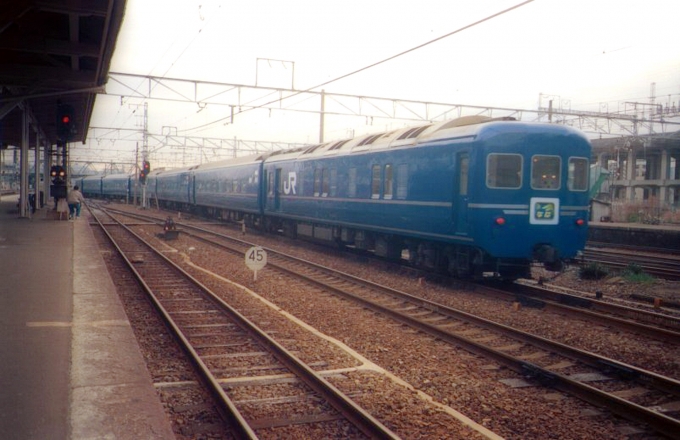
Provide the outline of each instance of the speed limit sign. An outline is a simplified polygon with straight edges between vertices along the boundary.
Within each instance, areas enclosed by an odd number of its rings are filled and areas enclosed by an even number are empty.
[[[261,246],[255,246],[248,249],[245,254],[245,263],[248,268],[254,271],[255,281],[257,278],[257,272],[265,267],[267,263],[267,256],[266,252]]]

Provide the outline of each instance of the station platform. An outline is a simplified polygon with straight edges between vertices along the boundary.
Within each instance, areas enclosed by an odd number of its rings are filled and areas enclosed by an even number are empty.
[[[50,206],[37,211],[30,219],[18,217],[17,196],[3,195],[0,203],[0,439],[22,440],[27,439],[170,439],[175,437],[156,393],[134,336],[86,217],[73,221],[55,220]]]
[[[676,225],[651,225],[632,223],[590,222],[589,227],[588,240],[594,242],[631,245],[646,247],[650,247],[672,251],[677,251],[680,247],[680,226]]]

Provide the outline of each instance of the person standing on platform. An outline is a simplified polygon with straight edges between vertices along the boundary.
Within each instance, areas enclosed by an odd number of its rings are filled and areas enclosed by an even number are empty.
[[[74,219],[80,216],[81,207],[81,203],[84,202],[84,197],[79,190],[79,186],[75,185],[72,190],[68,192],[67,200],[69,208],[69,218]]]

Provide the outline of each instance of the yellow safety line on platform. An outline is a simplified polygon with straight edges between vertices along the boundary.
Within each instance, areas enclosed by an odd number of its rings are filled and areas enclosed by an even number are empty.
[[[72,327],[72,322],[63,322],[55,321],[49,322],[51,321],[47,321],[43,322],[26,322],[26,326],[29,327]]]
[[[130,326],[129,321],[125,320],[106,320],[102,321],[82,322],[76,322],[75,325],[82,326],[98,327],[121,326]],[[74,322],[52,321],[43,321],[41,322],[26,322],[27,327],[37,328],[42,327],[74,327]]]

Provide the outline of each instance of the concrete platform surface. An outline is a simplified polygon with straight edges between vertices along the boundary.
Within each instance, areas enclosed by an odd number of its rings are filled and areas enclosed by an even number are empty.
[[[173,439],[174,435],[158,399],[131,328],[100,253],[87,217],[72,221],[56,221],[47,210],[40,210],[30,219],[17,218],[16,196],[3,196],[0,202],[0,391],[0,439]]]

